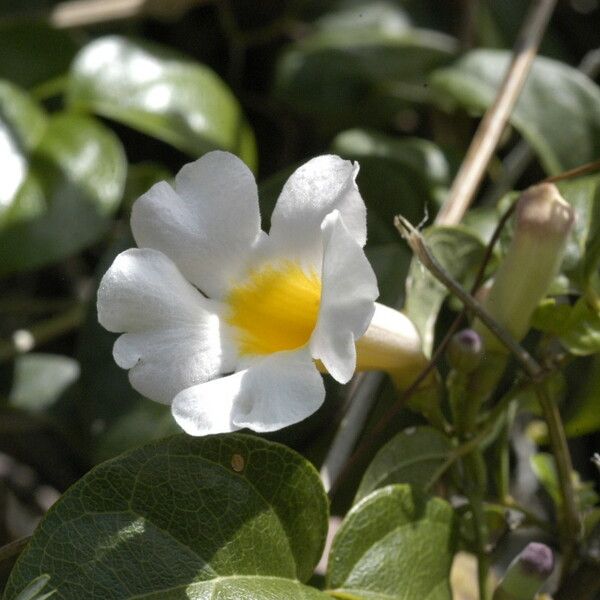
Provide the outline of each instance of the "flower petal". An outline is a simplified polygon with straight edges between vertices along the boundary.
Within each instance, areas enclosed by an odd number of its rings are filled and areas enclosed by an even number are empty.
[[[317,410],[324,400],[325,392],[322,378],[313,363],[307,348],[294,351],[275,353],[245,370],[226,377],[187,389],[177,395],[172,406],[173,415],[181,427],[190,435],[204,435],[231,431],[246,427],[258,432],[277,430],[302,420]]]
[[[286,182],[280,195],[272,215],[269,237],[274,245],[282,245],[300,254],[305,249],[314,248],[321,253],[321,236],[320,227],[325,216],[335,209],[339,210],[350,233],[359,245],[364,246],[366,239],[366,208],[355,181],[359,166],[334,155],[325,155],[313,159],[297,169]]]
[[[98,317],[101,324],[111,332],[127,331],[115,343],[113,354],[118,365],[130,370],[129,376],[133,387],[144,395],[154,400],[169,403],[178,392],[185,388],[207,380],[226,370],[231,370],[235,363],[235,353],[221,324],[219,303],[204,298],[191,284],[186,281],[171,260],[160,252],[152,249],[131,249],[119,254],[103,278],[98,291]]]
[[[261,235],[257,188],[253,174],[239,158],[227,152],[215,151],[206,154],[197,161],[184,166],[176,176],[175,191],[167,182],[159,182],[135,202],[132,212],[131,227],[138,246],[160,250],[174,261],[185,277],[211,298],[220,298],[225,294],[231,281],[237,279],[245,268],[250,249]]]
[[[317,324],[311,338],[310,345],[313,358],[320,359],[330,374],[339,382],[346,383],[351,377],[356,367],[356,356],[355,341],[364,334],[373,316],[375,308],[375,301],[379,294],[375,274],[360,245],[346,227],[339,212],[335,210],[325,217],[322,224],[323,246],[322,287],[320,308]]]

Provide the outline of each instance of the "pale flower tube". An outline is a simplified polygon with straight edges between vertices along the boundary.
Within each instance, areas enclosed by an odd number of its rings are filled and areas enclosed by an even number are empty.
[[[129,371],[131,385],[148,398],[171,405],[174,418],[188,434],[203,435],[249,428],[257,432],[272,431],[302,420],[320,408],[326,392],[317,365],[343,384],[350,379],[358,363],[360,368],[379,368],[398,372],[405,363],[408,376],[423,359],[419,337],[412,323],[402,314],[375,303],[378,293],[376,278],[363,250],[366,239],[366,209],[355,182],[358,166],[336,156],[320,156],[297,169],[285,184],[272,215],[269,234],[261,230],[257,188],[252,172],[234,155],[216,150],[179,170],[173,186],[160,181],[135,202],[130,224],[138,247],[121,252],[103,278],[98,291],[98,319],[107,330],[120,333],[113,350],[116,363]]]

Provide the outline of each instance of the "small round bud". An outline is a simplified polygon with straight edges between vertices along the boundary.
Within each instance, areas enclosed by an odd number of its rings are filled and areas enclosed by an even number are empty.
[[[451,366],[458,371],[469,373],[476,369],[479,365],[484,353],[484,345],[481,337],[477,332],[472,329],[463,329],[455,334],[451,339],[448,345],[447,356]]]
[[[531,542],[526,547],[519,556],[519,562],[522,570],[530,575],[538,577],[543,580],[550,576],[554,567],[554,556],[552,550],[546,545],[541,543]]]

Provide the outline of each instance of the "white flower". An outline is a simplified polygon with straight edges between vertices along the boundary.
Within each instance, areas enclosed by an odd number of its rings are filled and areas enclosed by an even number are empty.
[[[316,361],[339,382],[348,382],[356,367],[356,340],[364,334],[373,317],[378,290],[375,275],[363,251],[366,238],[366,209],[355,183],[358,166],[335,156],[320,156],[297,169],[285,184],[272,215],[269,235],[261,230],[257,188],[251,171],[234,155],[217,150],[182,168],[175,178],[174,188],[164,181],[157,184],[135,202],[130,223],[138,247],[119,254],[102,280],[98,294],[99,322],[111,332],[125,332],[115,341],[114,357],[119,366],[128,370],[132,387],[151,399],[170,404],[179,426],[194,436],[248,428],[261,432],[278,429],[306,418],[322,404],[325,392]]]

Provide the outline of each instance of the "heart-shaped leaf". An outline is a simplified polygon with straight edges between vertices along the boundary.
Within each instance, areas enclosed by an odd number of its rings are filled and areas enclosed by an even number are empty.
[[[310,576],[321,554],[327,528],[327,499],[316,470],[299,455],[284,446],[242,434],[198,438],[178,436],[140,448],[98,466],[70,488],[45,517],[12,573],[3,599],[12,600],[34,578],[46,572],[50,577],[47,591],[58,590],[62,599],[154,599],[205,598],[300,600],[325,596],[300,584]]]
[[[451,600],[452,596],[449,582],[450,570],[455,550],[457,534],[454,513],[449,504],[440,498],[429,498],[404,485],[390,485],[374,492],[356,505],[347,515],[334,540],[329,560],[327,579],[330,594],[340,599],[393,600]]]
[[[118,36],[109,36],[94,40],[82,49],[73,62],[67,94],[67,103],[75,109],[92,112],[125,124],[166,142],[194,157],[214,149],[224,149],[236,153],[253,169],[256,165],[256,151],[253,133],[245,120],[238,102],[224,82],[209,68],[159,46],[134,42]]]

